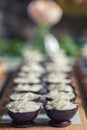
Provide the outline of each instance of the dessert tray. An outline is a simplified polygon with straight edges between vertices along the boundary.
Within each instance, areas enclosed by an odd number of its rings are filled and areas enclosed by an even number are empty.
[[[28,130],[34,129],[36,130],[43,129],[41,130],[45,129],[49,130],[50,129],[55,130],[53,129],[68,130],[77,130],[75,129],[82,130],[86,130],[87,128],[87,122],[86,115],[87,115],[86,111],[87,107],[86,109],[86,103],[84,97],[84,95],[80,88],[82,86],[78,85],[78,84],[74,68],[72,74],[71,79],[72,77],[72,83],[75,89],[75,91],[77,94],[76,102],[79,104],[78,110],[74,117],[71,120],[71,125],[69,126],[65,125],[67,126],[63,128],[50,126],[49,123],[50,120],[46,114],[46,113],[43,108],[41,110],[37,117],[34,121],[32,125],[31,123],[31,126],[24,128]],[[13,129],[20,129],[20,127],[15,128],[12,123],[12,119],[9,116],[6,111],[6,106],[9,100],[9,96],[11,95],[13,86],[13,81],[15,77],[16,77],[19,70],[16,71],[11,73],[10,73],[3,87],[2,92],[0,95],[0,128],[1,130],[3,129],[7,130],[11,129],[15,130]]]
[[[82,92],[81,94],[80,92],[75,78],[73,78],[76,89],[77,95],[78,93],[77,100],[78,104],[79,102],[79,107],[78,111],[74,117],[73,117],[71,121],[72,123],[73,124],[67,127],[62,128],[63,129],[65,130],[66,128],[66,130],[71,129],[69,130],[75,129],[79,129],[84,130],[84,129],[86,130],[87,126],[87,122],[85,110],[86,110],[85,102],[83,96]],[[8,97],[6,96],[9,90],[11,84],[10,79],[6,86],[7,87],[3,89],[6,91],[4,91],[2,96],[4,97],[1,100],[0,104],[4,104],[0,106],[0,129],[2,130],[2,128],[6,129],[7,130],[10,128],[11,129],[18,129],[13,127],[11,121],[12,123],[12,120],[7,114],[5,111],[5,105],[8,99],[7,99]],[[35,121],[35,125],[31,127],[25,128],[26,129],[45,129],[43,128],[48,129],[62,129],[60,128],[58,128],[54,127],[56,128],[49,126],[48,122],[49,120],[49,119],[46,115],[46,114],[43,109],[39,114],[37,118],[33,121]],[[11,75],[11,78],[14,77],[14,73],[12,77]]]

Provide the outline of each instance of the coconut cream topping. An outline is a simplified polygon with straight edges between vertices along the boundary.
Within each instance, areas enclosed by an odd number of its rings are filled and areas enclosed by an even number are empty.
[[[49,92],[49,93],[45,95],[45,97],[53,99],[60,99],[58,98],[70,100],[70,98],[67,94],[60,92],[62,93],[58,92],[59,91],[55,89]]]
[[[59,110],[68,110],[73,109],[77,107],[77,104],[69,101],[70,100],[66,100],[62,99],[63,100],[58,99],[57,100],[49,101],[51,102],[48,101],[45,107],[47,108],[45,109],[52,110],[52,109]]]
[[[44,76],[43,81],[53,83],[67,83],[65,84],[70,83],[71,83],[71,79],[66,79],[65,77],[67,76],[64,74],[65,75],[61,74],[50,74],[46,76]]]
[[[60,91],[57,89],[55,89],[51,91],[45,96],[48,98],[50,98],[55,99],[59,97],[63,98],[64,96],[64,99],[70,99],[68,100],[75,98],[75,93],[71,92]]]
[[[64,78],[60,79],[60,82],[58,83],[63,84],[71,84],[72,82],[72,80],[70,79],[62,79]]]
[[[40,83],[40,79],[35,77],[29,77],[31,76],[27,77],[22,77],[24,78],[20,77],[14,79],[14,83],[19,84],[17,83],[24,84],[33,84],[37,83],[35,84]]]
[[[49,82],[52,83],[58,83],[60,80],[57,75],[53,74],[48,75],[44,76],[43,81]]]
[[[54,89],[54,91],[50,91],[47,95],[46,93],[46,97],[54,97],[58,95],[60,93]]]
[[[38,62],[43,61],[44,57],[41,53],[37,52],[32,50],[33,51],[28,50],[23,53],[25,54],[23,54],[25,59],[29,61],[33,61]]]
[[[43,67],[39,65],[34,63],[33,65],[33,63],[30,65],[24,65],[21,69],[21,71],[28,72],[33,71],[41,73],[44,73],[44,71]]]
[[[10,99],[15,100],[27,100],[27,101],[36,99],[40,98],[40,95],[39,94],[35,94],[30,92],[26,93],[13,93],[10,97]]]
[[[62,84],[63,83],[55,85],[50,85],[48,89],[50,91],[55,90],[53,89],[57,89],[59,91],[72,92],[73,92],[73,89],[70,85]]]
[[[26,101],[22,100],[24,101],[15,101],[8,103],[8,105],[6,107],[7,109],[15,113],[19,113],[32,112],[37,110],[40,109],[40,104],[32,101]]]
[[[41,74],[38,72],[27,72],[29,73],[23,72],[18,73],[18,76],[21,77],[32,77],[37,78],[41,77]]]
[[[52,71],[59,72],[57,71],[62,72],[68,72],[72,70],[72,67],[68,65],[63,65],[63,62],[62,64],[60,63],[61,64],[57,63],[59,64],[55,63],[47,63],[46,66],[47,73],[48,72]]]
[[[32,86],[25,84],[27,85],[22,85],[21,84],[17,85],[14,89],[16,91],[29,91],[36,92],[40,91],[43,87],[43,86],[38,84],[36,85],[30,85]]]

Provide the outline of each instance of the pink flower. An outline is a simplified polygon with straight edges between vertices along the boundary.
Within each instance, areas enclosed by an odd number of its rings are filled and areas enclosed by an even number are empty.
[[[60,6],[54,2],[50,0],[36,0],[34,1],[29,4],[27,10],[28,8],[28,12],[32,18],[33,19],[39,24],[42,24],[51,25],[55,24],[60,21],[61,18],[63,14],[63,12]]]

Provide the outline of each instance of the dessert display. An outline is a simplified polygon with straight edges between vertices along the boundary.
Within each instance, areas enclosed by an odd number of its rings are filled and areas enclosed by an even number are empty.
[[[70,119],[76,114],[78,107],[79,106],[75,103],[71,102],[68,100],[61,99],[63,100],[57,99],[59,100],[54,100],[49,102],[49,101],[46,103],[45,108],[46,112],[48,116],[51,120],[50,122],[49,120],[49,124],[52,126],[58,127],[62,127],[69,126],[71,124]]]
[[[52,120],[48,123],[53,125],[51,126],[62,127],[66,126],[71,125],[70,120],[75,114],[77,110],[78,105],[75,103],[76,99],[76,96],[75,89],[72,84],[72,66],[69,59],[68,58],[62,50],[61,50],[57,53],[53,53],[49,55],[48,56],[39,52],[33,51],[28,51],[26,54],[25,52],[23,62],[20,66],[18,70],[14,76],[11,82],[12,82],[10,87],[11,89],[10,95],[8,95],[9,99],[8,103],[6,106],[7,112],[9,116],[13,119],[12,124],[13,127],[28,127],[33,125],[34,123],[33,121],[37,115],[39,110],[43,111],[43,109],[45,109],[49,117],[50,117],[55,110],[57,112],[57,119],[49,118]],[[59,111],[61,111],[61,118],[59,117]],[[49,112],[47,111],[53,111],[49,116]],[[42,107],[40,107],[41,105],[42,103]]]
[[[11,102],[6,106],[7,110],[7,111],[9,115],[13,120],[13,122],[12,123],[14,127],[26,127],[34,125],[34,122],[33,121],[36,117],[37,116],[40,109],[40,104],[37,103],[32,101],[26,101],[22,100],[24,101],[15,101]]]

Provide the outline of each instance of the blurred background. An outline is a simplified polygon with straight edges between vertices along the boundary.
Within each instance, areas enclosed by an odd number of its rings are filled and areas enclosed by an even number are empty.
[[[8,61],[11,59],[8,57],[15,57],[16,61],[18,58],[22,56],[22,52],[25,47],[30,44],[30,42],[33,38],[35,36],[36,30],[36,23],[31,19],[27,13],[27,8],[28,4],[33,0],[0,0],[0,56],[8,59],[6,60]],[[69,56],[73,56],[76,57],[80,51],[80,50],[82,47],[87,41],[87,0],[52,0],[59,4],[63,10],[63,16],[61,20],[61,21],[51,28],[51,32],[56,38],[59,41],[60,47],[64,49]],[[12,63],[11,61],[11,63],[9,62],[11,65]],[[15,62],[13,63],[14,65],[15,63]]]
[[[31,39],[35,34],[36,26],[34,22],[29,17],[27,13],[27,5],[33,0],[0,0],[0,48],[2,43],[3,45],[3,42],[11,42],[12,46],[15,46],[12,44],[16,44],[18,42],[27,41]],[[66,38],[72,37],[75,43],[80,45],[84,43],[86,39],[87,33],[87,0],[55,0],[62,8],[64,12],[64,14],[60,22],[53,27],[52,26],[51,32],[59,39],[64,41],[61,42],[66,42],[66,40],[71,40]],[[62,38],[64,39],[61,39]],[[6,41],[3,41],[4,40]],[[10,40],[12,41],[9,41]]]

